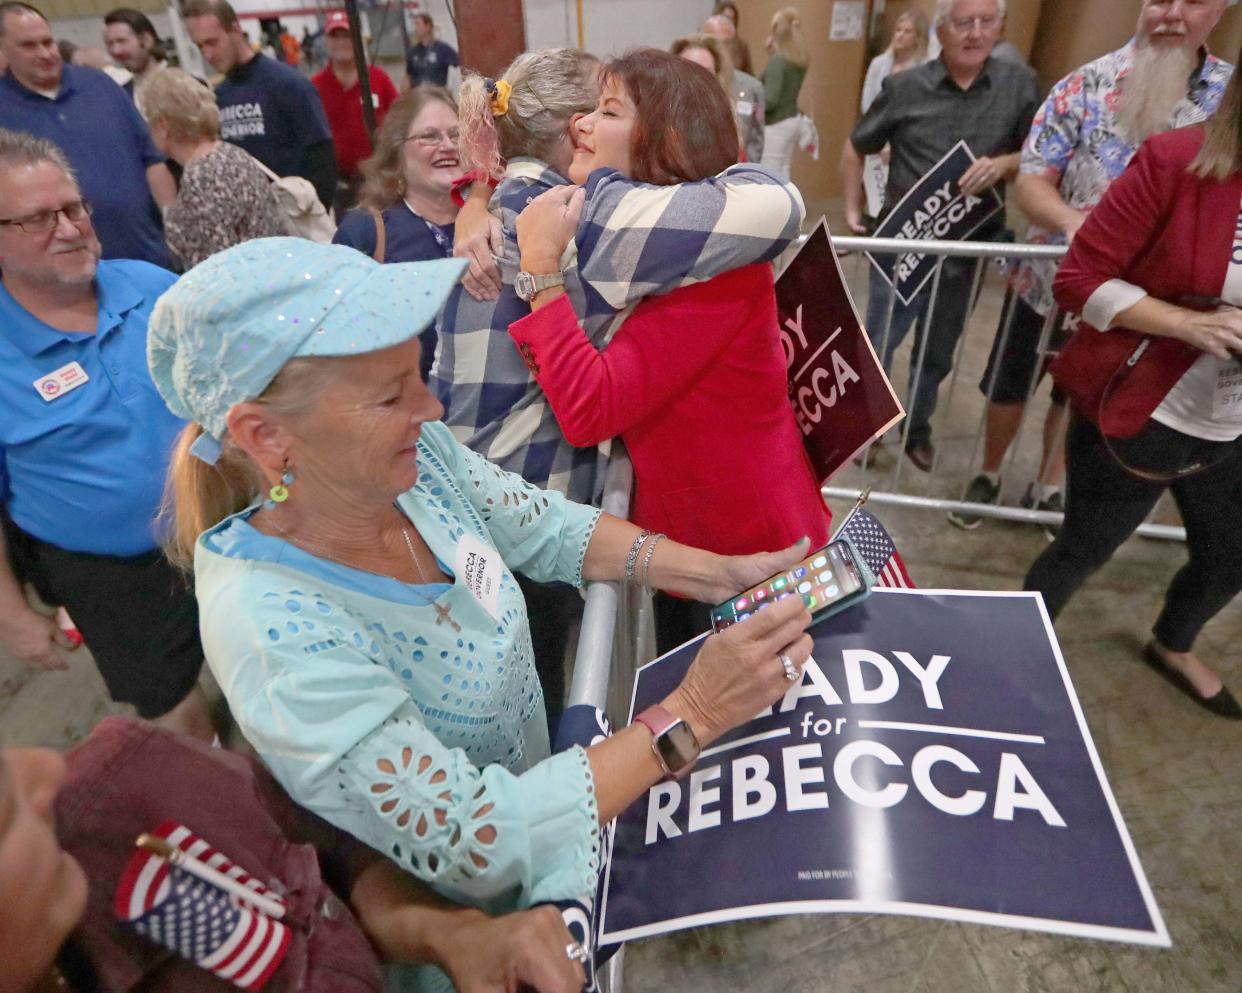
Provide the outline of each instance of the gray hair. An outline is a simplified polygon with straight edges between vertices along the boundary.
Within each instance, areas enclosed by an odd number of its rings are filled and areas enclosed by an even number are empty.
[[[495,82],[475,74],[467,74],[459,93],[459,112],[462,156],[471,164],[497,178],[502,174],[501,161],[527,155],[546,162],[567,131],[570,120],[576,112],[589,113],[597,103],[599,59],[578,49],[558,48],[520,54],[500,78],[511,85],[507,110],[499,115],[493,102]]]
[[[137,89],[136,102],[143,117],[151,124],[162,122],[173,136],[183,139],[215,139],[219,133],[219,114],[215,95],[212,90],[179,68],[164,68],[158,70]]]
[[[7,173],[16,168],[40,165],[46,163],[59,168],[76,185],[77,179],[67,157],[57,145],[46,139],[36,137],[28,133],[0,128],[0,173]]]
[[[934,13],[933,24],[937,27],[947,22],[950,18],[951,10],[956,0],[937,0]],[[999,15],[1003,18],[1006,12],[1006,0],[996,0]]]

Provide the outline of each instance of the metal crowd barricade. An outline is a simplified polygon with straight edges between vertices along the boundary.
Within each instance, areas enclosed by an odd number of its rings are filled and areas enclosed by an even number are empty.
[[[1007,296],[999,325],[976,319],[981,295],[999,292],[1000,288],[987,279],[989,260],[1058,260],[1066,253],[1066,247],[983,241],[927,241],[917,241],[917,252],[938,258],[925,290],[926,301],[911,328],[920,345],[912,348],[904,384],[894,375],[894,384],[907,410],[923,373],[932,320],[939,297],[946,258],[976,259],[964,329],[956,341],[951,372],[941,388],[932,430],[938,449],[930,472],[911,471],[904,454],[910,425],[908,417],[897,429],[900,439],[891,468],[878,469],[875,447],[863,455],[859,486],[835,485],[824,488],[827,497],[854,500],[868,485],[872,487],[870,502],[944,512],[954,511],[1017,522],[1060,525],[1063,513],[1019,506],[1014,499],[1014,482],[1033,481],[1043,467],[1042,455],[1035,455],[1033,473],[1030,437],[1035,437],[1034,448],[1042,454],[1042,431],[1028,431],[1034,412],[1043,412],[1043,401],[1038,400],[1043,362],[1054,353],[1053,336],[1061,315],[1055,309],[1043,319],[1034,371],[1027,388],[1018,430],[999,470],[1004,488],[998,503],[969,502],[964,498],[970,482],[980,470],[988,403],[981,391],[959,389],[964,354],[971,346],[982,345],[984,355],[999,334],[998,351],[1003,354],[1013,327],[1016,302]],[[883,278],[864,255],[893,256],[911,254],[910,240],[834,236],[833,243],[842,260],[854,299],[865,322],[870,280]],[[892,332],[897,296],[889,291],[883,332],[877,336],[877,353],[883,358]],[[1147,523],[1136,532],[1149,537],[1184,540],[1185,528]],[[974,420],[973,434],[962,434],[962,424]],[[997,367],[987,385],[989,393],[996,380]],[[893,447],[882,442],[880,452],[891,452]],[[1063,446],[1065,415],[1059,429]],[[847,264],[851,257],[860,261],[855,267]]]

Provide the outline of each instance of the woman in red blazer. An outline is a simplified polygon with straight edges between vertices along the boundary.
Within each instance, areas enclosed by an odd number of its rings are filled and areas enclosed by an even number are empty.
[[[751,265],[640,303],[602,353],[589,342],[560,287],[542,291],[532,301],[532,314],[510,325],[510,332],[546,395],[569,442],[588,446],[621,435],[635,467],[636,495],[631,519],[646,529],[726,555],[783,548],[805,536],[817,546],[827,541],[830,516],[803,447],[789,400],[770,266]],[[711,177],[737,159],[736,133],[728,99],[707,70],[670,54],[646,48],[607,65],[598,109],[580,122],[571,179],[582,184],[594,169],[609,167],[640,181],[663,185]],[[517,229],[523,270],[533,273],[554,272],[574,230],[584,193],[566,186],[542,195],[519,217]],[[708,606],[657,598],[658,641],[663,651],[708,628]]]
[[[1240,720],[1242,709],[1217,674],[1196,656],[1192,648],[1200,629],[1242,589],[1242,467],[1238,455],[1242,425],[1242,253],[1242,152],[1238,138],[1242,115],[1242,79],[1235,77],[1209,125],[1171,131],[1148,139],[1078,232],[1058,272],[1054,290],[1061,308],[1081,314],[1085,322],[1053,368],[1053,375],[1076,402],[1067,442],[1068,487],[1065,523],[1056,541],[1033,563],[1024,588],[1041,592],[1054,618],[1083,581],[1103,564],[1144,519],[1166,488],[1171,489],[1186,524],[1189,559],[1173,579],[1143,657],[1162,675],[1199,704],[1221,716]]]

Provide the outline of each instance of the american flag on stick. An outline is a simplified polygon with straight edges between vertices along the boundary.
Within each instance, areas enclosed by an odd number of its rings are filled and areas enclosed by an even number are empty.
[[[905,588],[915,588],[915,584],[911,581],[903,561],[891,537],[877,518],[862,508],[860,502],[850,513],[839,529],[838,537],[850,538],[868,566],[875,575],[878,587]]]
[[[286,956],[291,936],[288,926],[262,912],[253,905],[146,850],[138,850],[127,865],[114,896],[114,915],[134,930],[188,960],[245,990],[261,990]],[[280,903],[282,899],[184,826],[169,820],[149,834],[183,851],[251,891]]]

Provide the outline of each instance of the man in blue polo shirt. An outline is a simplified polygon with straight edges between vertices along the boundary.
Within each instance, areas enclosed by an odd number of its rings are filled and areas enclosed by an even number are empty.
[[[54,142],[66,155],[94,212],[93,221],[105,258],[139,259],[167,267],[173,263],[165,243],[158,207],[175,200],[175,185],[161,155],[154,148],[146,126],[127,94],[102,72],[92,68],[64,65],[47,20],[34,8],[19,2],[0,3],[0,51],[10,67],[0,79],[0,127],[23,131]]]
[[[458,53],[446,43],[434,38],[434,21],[428,13],[419,13],[414,16],[415,43],[409,49],[406,55],[407,80],[410,88],[422,85],[447,86],[450,67],[459,65]]]
[[[0,542],[0,643],[10,655],[41,669],[65,668],[61,636],[53,621],[29,607],[21,583],[30,581],[45,602],[68,608],[116,701],[135,704],[141,716],[210,740],[212,732],[205,698],[196,684],[202,660],[195,599],[158,549],[156,523],[168,461],[182,423],[170,414],[150,379],[146,358],[147,321],[157,299],[176,279],[171,273],[141,261],[101,261],[90,212],[59,148],[42,139],[0,128],[0,411],[0,508],[4,510],[5,536]]]
[[[228,0],[189,0],[182,9],[189,35],[213,69],[224,76],[215,89],[220,115],[220,137],[244,149],[279,176],[299,176],[311,181],[324,207],[331,210],[336,190],[337,165],[330,129],[317,91],[306,77],[293,68],[253,51]]]

